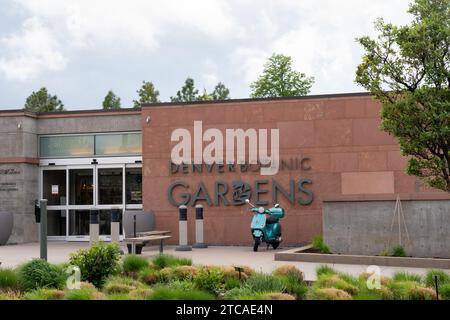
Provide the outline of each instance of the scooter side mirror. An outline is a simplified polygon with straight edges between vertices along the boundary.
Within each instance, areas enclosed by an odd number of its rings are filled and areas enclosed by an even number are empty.
[[[276,203],[274,207],[277,208],[280,206],[278,203],[277,204]]]

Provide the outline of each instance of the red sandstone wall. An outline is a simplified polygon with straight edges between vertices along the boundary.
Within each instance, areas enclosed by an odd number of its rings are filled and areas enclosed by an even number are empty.
[[[190,183],[192,193],[199,182],[203,181],[210,191],[214,190],[214,181],[218,179],[229,182],[238,178],[251,183],[256,179],[271,179],[270,175],[260,177],[257,173],[188,174],[169,175],[169,164],[171,147],[170,133],[179,127],[192,129],[194,120],[203,120],[203,130],[213,127],[221,129],[232,128],[280,128],[280,158],[301,157],[311,157],[312,171],[282,171],[273,177],[287,187],[290,178],[309,178],[314,181],[310,188],[316,194],[313,202],[310,206],[290,205],[282,196],[280,202],[288,212],[282,222],[285,244],[299,244],[308,242],[313,235],[321,233],[322,227],[321,215],[322,199],[343,196],[356,196],[360,197],[400,193],[409,194],[424,192],[420,183],[414,178],[404,174],[405,159],[400,155],[398,146],[392,137],[379,130],[379,104],[367,96],[348,97],[230,103],[207,105],[145,107],[142,112],[143,139],[144,207],[156,213],[156,229],[170,229],[174,235],[173,243],[177,242],[178,222],[177,209],[167,201],[167,188],[172,181],[181,180]],[[251,215],[245,206],[213,207],[205,206],[205,241],[210,244],[251,244],[251,238],[249,230]],[[190,227],[189,232],[190,241],[194,242],[194,208],[189,208]],[[145,120],[148,116],[152,118],[148,125]]]

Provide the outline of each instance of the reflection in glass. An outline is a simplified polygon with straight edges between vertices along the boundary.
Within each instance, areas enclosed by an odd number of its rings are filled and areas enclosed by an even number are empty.
[[[89,235],[90,212],[89,210],[70,210],[69,221],[69,235],[72,236],[78,236]]]
[[[126,168],[126,204],[142,204],[142,168]]]
[[[48,200],[48,205],[66,205],[66,170],[44,170],[43,173],[43,185],[42,183],[43,198]]]
[[[66,236],[66,210],[48,210],[47,213],[47,232],[48,236]]]
[[[93,169],[69,169],[69,205],[93,205]]]
[[[121,154],[132,155],[136,155],[141,154],[142,150],[142,137],[141,133],[130,133],[126,134],[121,134],[99,135],[95,136],[95,155],[117,155]]]
[[[99,230],[100,235],[111,235],[111,210],[99,210]],[[120,235],[124,234],[123,233],[122,228],[123,230],[122,221],[122,214],[120,214]]]
[[[75,136],[56,136],[40,137],[40,157],[76,157],[94,155],[94,135],[77,135]]]
[[[98,171],[98,185],[99,191],[98,190],[99,201],[98,199],[99,204],[122,204],[123,196],[123,168],[99,168]]]

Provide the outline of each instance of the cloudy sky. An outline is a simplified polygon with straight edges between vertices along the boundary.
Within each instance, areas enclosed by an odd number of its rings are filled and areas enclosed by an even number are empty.
[[[249,94],[249,84],[257,78],[266,59],[274,52],[292,56],[295,68],[317,78],[310,94],[341,93],[363,91],[354,82],[354,73],[363,53],[354,38],[363,35],[373,35],[373,20],[380,16],[393,23],[404,24],[410,20],[407,11],[409,0],[160,0],[0,0],[0,109],[22,109],[26,96],[45,85],[52,94],[57,94],[69,110],[99,108],[107,91],[111,89],[121,98],[123,107],[130,107],[142,80],[152,81],[160,92],[162,101],[167,101],[182,85],[187,76],[194,78],[197,88],[211,91],[218,81],[224,82],[230,89],[232,98],[246,98]]]

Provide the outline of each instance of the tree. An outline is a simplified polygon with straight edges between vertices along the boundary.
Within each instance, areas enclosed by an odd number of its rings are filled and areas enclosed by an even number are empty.
[[[230,99],[229,94],[230,92],[228,88],[221,82],[219,82],[216,86],[211,94],[213,100],[225,100]]]
[[[102,106],[103,104],[103,109],[120,109],[121,107],[120,97],[116,96],[112,90],[109,90],[103,101]]]
[[[197,96],[196,99],[196,100],[201,101],[210,101],[215,100],[212,95],[213,94],[208,94],[205,88],[203,91],[203,94]]]
[[[141,105],[147,103],[156,103],[160,102],[158,96],[159,98],[159,91],[155,89],[155,88],[152,82],[148,81],[149,82],[143,81],[143,83],[140,89],[136,91],[138,93],[139,99],[137,100],[133,100],[134,106],[134,108],[140,108]]]
[[[364,47],[365,53],[356,73],[356,82],[371,92],[381,103],[382,128],[398,140],[402,154],[409,157],[406,172],[410,175],[418,176],[432,187],[450,192],[450,58],[449,54],[450,36],[450,0],[415,0],[410,6],[408,12],[414,16],[410,25],[398,26],[385,22],[380,18],[374,23],[378,34],[375,39],[366,36],[356,39]]]
[[[303,73],[296,71],[292,69],[292,58],[281,54],[273,54],[268,60],[264,66],[263,73],[259,76],[258,80],[251,84],[251,97],[255,98],[276,97],[301,96],[308,94],[314,82],[314,77],[308,77]]]
[[[198,100],[198,95],[199,91],[195,88],[194,80],[193,79],[188,77],[180,91],[177,91],[176,96],[170,98],[172,102],[189,102]]]
[[[60,101],[56,95],[50,95],[45,87],[42,87],[39,91],[35,92],[33,91],[31,95],[27,98],[24,106],[24,110],[32,112],[57,112],[64,111],[64,104]]]

